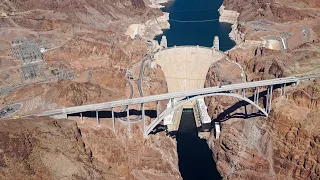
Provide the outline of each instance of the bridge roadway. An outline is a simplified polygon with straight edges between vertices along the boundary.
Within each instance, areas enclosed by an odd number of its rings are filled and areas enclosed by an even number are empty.
[[[71,114],[89,111],[95,111],[122,106],[152,102],[160,101],[163,100],[167,100],[175,98],[180,98],[191,97],[199,95],[209,94],[229,91],[236,90],[259,87],[275,85],[286,84],[296,83],[302,80],[306,80],[315,78],[320,77],[320,74],[305,76],[297,77],[291,77],[274,79],[266,80],[251,82],[235,84],[225,85],[221,87],[212,87],[187,91],[170,93],[163,94],[143,97],[124,100],[121,100],[110,102],[94,104],[80,106],[58,109],[41,113],[35,116],[51,116],[63,114]]]

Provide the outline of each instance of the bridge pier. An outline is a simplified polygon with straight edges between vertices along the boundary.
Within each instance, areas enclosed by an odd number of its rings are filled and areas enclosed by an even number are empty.
[[[282,84],[281,87],[282,96],[285,96],[285,92],[286,84]]]
[[[173,99],[169,99],[171,100],[171,105],[173,109],[174,107],[174,98],[171,98]]]
[[[81,123],[84,123],[83,116],[82,112],[80,113]]]
[[[273,85],[270,86],[269,100],[269,107],[267,113],[270,113],[271,109],[272,98],[273,92]]]
[[[112,106],[111,110],[112,120],[113,129],[114,133],[116,133],[115,126],[115,120],[114,113],[114,109]]]
[[[267,90],[266,101],[265,110],[268,114],[269,100],[269,86],[267,86]]]
[[[254,103],[257,104],[258,104],[259,94],[259,87],[255,87],[254,94]]]
[[[160,105],[159,101],[156,101],[156,104],[157,108],[156,106],[157,110],[157,118],[159,118],[160,110]]]
[[[258,106],[259,102],[259,95],[260,91],[259,93],[259,87],[256,87],[257,92],[256,95],[256,102],[255,102]]]
[[[144,103],[141,104],[142,118],[142,130],[144,134],[145,132],[145,108]]]
[[[246,91],[245,93],[245,89],[242,89],[242,96],[245,97]]]
[[[220,134],[221,129],[220,128],[220,123],[219,122],[215,122],[215,135],[216,139],[218,139]]]
[[[129,105],[127,105],[127,116],[128,130],[128,135],[130,139],[131,137],[131,127],[130,120],[129,115],[130,117],[129,109]]]
[[[101,126],[100,125],[99,112],[97,109],[96,112],[97,125],[100,129]]]

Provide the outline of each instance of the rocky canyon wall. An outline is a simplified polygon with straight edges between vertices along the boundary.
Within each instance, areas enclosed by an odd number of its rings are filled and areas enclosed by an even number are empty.
[[[288,87],[286,97],[281,96],[280,90],[275,90],[272,102],[272,110],[269,117],[261,117],[256,108],[244,104],[233,98],[225,97],[206,98],[210,116],[216,121],[220,121],[221,131],[219,139],[215,140],[213,130],[207,142],[213,151],[213,156],[217,164],[218,169],[225,179],[320,179],[319,142],[318,138],[320,134],[319,130],[320,122],[318,117],[320,112],[319,101],[319,78],[313,81],[303,83],[296,87]],[[224,9],[239,13],[238,24],[234,24],[234,35],[238,34],[239,39],[245,39],[246,42],[238,41],[237,46],[227,52],[230,60],[240,64],[246,75],[245,80],[249,82],[253,81],[299,75],[320,73],[319,64],[320,55],[318,50],[320,46],[317,34],[310,42],[304,42],[285,52],[265,48],[257,41],[267,33],[256,34],[253,41],[246,39],[250,34],[246,29],[245,22],[264,19],[277,22],[280,28],[284,24],[297,28],[301,23],[310,28],[311,33],[318,34],[317,25],[311,23],[318,20],[319,7],[314,0],[298,1],[291,0],[285,1],[280,0],[274,1],[238,1],[224,0]],[[242,82],[241,71],[237,72],[237,67],[227,63],[229,61],[220,61],[209,70],[205,87],[215,86]],[[260,99],[259,103],[262,107],[264,100]],[[247,90],[247,95],[253,93]]]
[[[282,97],[275,98],[272,112],[268,118],[258,117],[247,119],[234,120],[228,124],[224,124],[220,138],[216,141],[211,143],[218,169],[223,175],[224,179],[283,179],[287,178],[298,179],[319,179],[320,175],[319,150],[319,128],[320,124],[319,119],[319,82],[317,81],[307,85],[301,85],[298,89],[290,91],[287,99]]]

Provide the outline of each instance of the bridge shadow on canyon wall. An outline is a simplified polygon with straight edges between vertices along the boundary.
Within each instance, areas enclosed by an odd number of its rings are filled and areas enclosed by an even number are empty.
[[[248,105],[252,105],[251,104],[245,101],[239,101],[223,111],[224,112],[219,113],[215,119],[212,119],[212,122],[222,122],[227,121],[233,118],[238,118],[247,119],[255,117],[265,116],[261,111],[257,109],[257,112],[248,113],[247,108]],[[262,108],[264,108],[264,106],[266,103],[267,98],[266,97],[267,91],[263,91],[259,93],[259,97],[264,99],[262,100],[263,106],[259,106]],[[244,108],[244,112],[242,113],[232,113],[234,112],[238,109],[241,109],[239,108]],[[247,98],[251,100],[252,101],[254,101],[254,96],[251,96]],[[261,103],[258,105],[262,105]],[[231,114],[233,115],[230,115]],[[214,127],[214,124],[213,125]]]
[[[102,110],[98,112],[99,119],[100,118],[112,118],[112,114],[111,110]],[[125,119],[127,116],[127,111],[125,110],[121,112],[118,112],[114,111],[114,117],[117,118],[121,118]],[[145,110],[145,115],[148,117],[152,118],[156,118],[157,117],[157,113],[156,110]],[[82,115],[84,117],[92,118],[96,118],[96,111],[86,111],[88,112],[83,112]],[[142,111],[140,110],[134,109],[130,109],[129,111],[129,115],[132,116],[140,116],[142,115]],[[80,113],[76,113],[72,114],[67,115],[70,116],[80,117]]]

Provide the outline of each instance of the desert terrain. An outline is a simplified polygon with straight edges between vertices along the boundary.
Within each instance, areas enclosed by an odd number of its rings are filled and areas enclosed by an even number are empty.
[[[141,96],[138,80],[145,54],[154,48],[149,42],[155,35],[160,33],[165,23],[158,22],[159,17],[164,17],[163,11],[153,7],[159,7],[158,1],[138,0],[80,0],[47,1],[22,0],[4,0],[0,5],[0,109],[8,105],[17,104],[21,106],[17,112],[0,120],[0,179],[181,179],[178,164],[177,145],[175,140],[169,137],[163,132],[152,135],[147,140],[142,137],[140,123],[132,123],[132,137],[128,138],[125,122],[117,121],[115,133],[109,117],[101,117],[101,127],[97,128],[95,118],[85,117],[83,122],[78,116],[58,120],[47,117],[34,117],[30,115],[52,109],[103,102]],[[280,92],[275,92],[272,102],[273,106],[269,117],[254,116],[246,117],[243,111],[254,114],[257,110],[250,106],[240,107],[229,115],[228,119],[220,122],[221,132],[219,139],[215,139],[215,132],[211,132],[207,142],[212,151],[218,170],[224,179],[320,179],[320,125],[319,116],[320,80],[316,80],[302,83],[295,87],[288,87],[285,97],[280,96]],[[224,0],[225,9],[239,13],[230,36],[237,42],[237,46],[226,52],[228,57],[212,65],[207,74],[205,87],[308,74],[320,73],[320,2],[316,0],[270,0],[258,1]],[[37,43],[45,51],[38,67],[43,67],[43,71],[34,78],[24,78],[22,60],[13,55],[14,44],[13,40],[19,36]],[[161,67],[146,60],[143,76],[142,88],[144,96],[169,92]],[[232,98],[214,97],[205,99],[209,114],[213,120],[225,119],[225,111],[238,101]],[[130,37],[127,33],[131,24],[143,25],[143,37]],[[146,104],[146,109],[155,109],[155,104]],[[162,102],[161,111],[165,108],[167,102]]]

